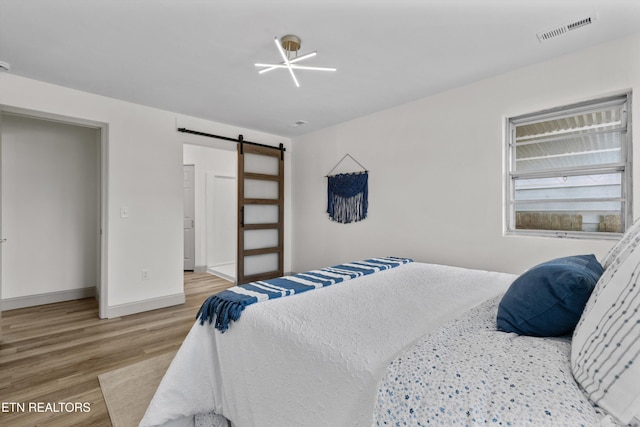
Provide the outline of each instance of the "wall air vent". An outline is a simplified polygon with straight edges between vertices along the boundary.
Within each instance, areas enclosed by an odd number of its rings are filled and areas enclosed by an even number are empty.
[[[537,34],[537,37],[540,42],[546,41],[550,39],[566,33],[588,25],[593,23],[596,19],[596,15],[593,15],[556,28],[548,31],[542,32]]]
[[[569,31],[574,30],[587,25],[591,24],[593,21],[592,17],[587,17],[587,18],[574,22],[566,26]]]

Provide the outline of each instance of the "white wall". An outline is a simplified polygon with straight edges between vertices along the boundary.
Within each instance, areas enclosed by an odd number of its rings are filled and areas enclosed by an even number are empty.
[[[518,273],[536,263],[558,256],[586,253],[604,254],[613,241],[503,236],[504,121],[508,117],[564,105],[630,89],[634,89],[633,110],[636,118],[640,113],[640,35],[575,53],[400,106],[294,139],[295,152],[293,160],[294,270],[301,271],[355,259],[381,255],[407,256],[422,261]],[[348,152],[369,170],[369,217],[362,222],[345,225],[329,221],[326,212],[326,174]],[[637,177],[634,184],[635,216],[639,213],[640,181]],[[635,144],[640,144],[640,134],[636,127],[632,133]],[[634,163],[640,166],[640,150],[635,150]]]
[[[211,244],[208,239],[213,233],[208,223],[207,204],[212,204],[211,195],[207,198],[207,192],[211,190],[207,185],[207,174],[236,177],[237,161],[237,154],[234,143],[227,142],[227,149],[219,149],[188,144],[184,144],[183,155],[184,164],[195,164],[195,212],[196,232],[195,239],[196,243],[195,260],[196,268],[205,268],[212,265],[218,260],[208,248]],[[236,233],[234,228],[232,235],[232,240],[225,243],[235,249],[234,245]],[[234,261],[235,255],[227,261]],[[221,253],[229,252],[222,248]]]
[[[230,136],[244,135],[246,140],[275,145],[283,142],[290,152],[290,140],[281,137],[172,113],[25,78],[9,73],[0,73],[0,108],[25,109],[106,124],[108,130],[106,151],[107,171],[107,219],[103,236],[108,244],[106,278],[108,317],[174,304],[184,300],[183,285],[183,143],[216,145],[207,138],[178,133],[176,127],[188,127],[196,130]],[[120,207],[128,207],[129,218],[120,218]],[[142,269],[149,270],[149,280],[142,280]],[[285,260],[285,265],[290,266],[290,254]],[[288,186],[286,197],[290,199]],[[290,222],[284,228],[290,230]]]
[[[3,249],[2,270],[3,298],[7,299],[96,287],[99,280],[100,182],[100,143],[98,130],[6,114],[2,119],[2,205],[3,237],[8,240]]]
[[[213,171],[206,174],[206,211],[207,249],[206,264],[209,270],[219,266],[235,267],[237,259],[237,178],[218,174]],[[235,278],[235,273],[231,276]]]

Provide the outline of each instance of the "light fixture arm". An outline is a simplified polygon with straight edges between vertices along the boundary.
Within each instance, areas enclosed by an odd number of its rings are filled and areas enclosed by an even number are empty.
[[[274,69],[281,68],[287,68],[304,70],[327,71],[336,71],[336,68],[329,67],[325,67],[303,66],[294,64],[290,61],[290,65],[282,64],[276,64],[256,63],[255,66],[262,67],[271,67],[258,71],[261,73]]]
[[[280,39],[277,37],[273,38],[277,48],[282,58],[282,62],[278,64],[264,63],[259,63],[253,64],[257,67],[264,67],[259,72],[260,74],[277,69],[286,68],[289,72],[297,88],[301,86],[300,85],[294,72],[295,69],[302,70],[325,71],[336,71],[336,68],[330,67],[317,67],[297,65],[296,63],[303,60],[318,55],[315,51],[304,55],[298,56],[297,53],[300,48],[301,44],[300,38],[294,35],[286,35]],[[291,57],[291,52],[295,52],[295,57]]]
[[[260,64],[256,63],[255,66],[264,67],[269,67],[259,71],[260,74],[280,68],[286,67],[285,63],[275,64]],[[289,61],[291,65],[300,61],[317,55],[317,52],[312,52],[301,56],[297,56]]]
[[[296,84],[296,88],[300,86],[298,81],[292,68],[288,58],[284,51],[278,38],[276,36],[275,39],[275,43],[293,79],[295,84]]]

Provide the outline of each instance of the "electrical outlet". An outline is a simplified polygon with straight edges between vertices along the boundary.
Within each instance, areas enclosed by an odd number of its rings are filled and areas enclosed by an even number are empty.
[[[141,274],[142,280],[149,280],[150,278],[150,274],[148,269],[142,269]]]
[[[120,210],[120,214],[121,218],[128,218],[129,216],[129,211],[128,207],[121,207]]]

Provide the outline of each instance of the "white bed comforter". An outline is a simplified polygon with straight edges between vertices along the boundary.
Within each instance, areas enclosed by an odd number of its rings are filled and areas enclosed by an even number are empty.
[[[224,335],[210,326],[194,325],[165,375],[140,425],[145,426],[160,425],[172,420],[213,411],[226,417],[237,427],[282,426],[371,426],[377,384],[392,359],[404,348],[426,333],[484,301],[505,291],[516,276],[508,274],[421,263],[411,263],[396,268],[290,297],[266,301],[249,306]]]

